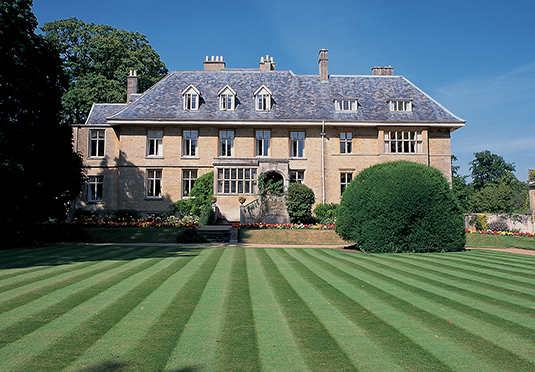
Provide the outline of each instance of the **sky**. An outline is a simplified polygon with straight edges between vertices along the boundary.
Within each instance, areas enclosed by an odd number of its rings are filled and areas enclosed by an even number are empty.
[[[46,22],[75,17],[87,23],[104,24],[120,29],[139,32],[145,35],[169,70],[202,70],[206,55],[224,56],[227,68],[257,68],[262,56],[273,56],[277,70],[291,70],[297,74],[318,74],[318,51],[323,48],[329,50],[329,75],[369,75],[373,66],[393,66],[395,75],[404,76],[454,114],[466,121],[466,126],[452,133],[452,154],[457,156],[461,174],[469,175],[469,163],[476,152],[488,150],[503,157],[506,162],[515,164],[517,179],[527,181],[528,169],[535,169],[535,12],[535,0],[442,0],[384,1],[340,0],[293,1],[289,0],[250,1],[228,0],[224,1],[144,0],[34,0],[33,10],[41,27]]]

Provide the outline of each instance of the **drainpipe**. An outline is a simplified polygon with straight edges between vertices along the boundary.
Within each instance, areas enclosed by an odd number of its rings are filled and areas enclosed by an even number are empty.
[[[321,149],[322,157],[322,201],[324,205],[326,201],[325,198],[325,154],[324,150],[325,130],[325,123],[326,122],[322,121],[322,130],[321,134],[322,138],[322,151]]]

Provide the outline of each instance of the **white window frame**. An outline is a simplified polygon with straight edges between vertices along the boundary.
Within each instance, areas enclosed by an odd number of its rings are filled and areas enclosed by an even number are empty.
[[[335,109],[336,111],[349,112],[356,112],[358,108],[358,100],[354,99],[337,99],[335,100],[334,101]]]
[[[257,89],[254,93],[255,109],[256,111],[265,112],[270,111],[272,107],[272,98],[273,94],[266,86],[262,85],[261,87]]]
[[[219,130],[219,146],[218,153],[220,157],[234,157],[234,150],[235,130]]]
[[[271,130],[255,130],[255,156],[265,157],[269,157],[271,153]]]
[[[105,156],[105,129],[89,129],[89,157],[94,158],[101,158]]]
[[[248,168],[233,167],[229,168],[217,168],[217,193],[225,195],[234,194],[239,195],[243,194],[248,195],[257,193],[257,182],[258,168]]]
[[[290,134],[290,158],[304,158],[305,154],[305,148],[306,132],[302,131],[291,131]]]
[[[181,193],[183,198],[189,198],[190,194],[195,182],[198,177],[198,169],[183,169],[182,172],[182,193]]]
[[[353,149],[353,133],[351,132],[341,132],[339,133],[340,143],[340,153],[343,154],[351,154]]]
[[[423,145],[422,132],[414,131],[384,131],[384,149],[385,153],[415,154],[423,152]]]
[[[194,157],[197,155],[198,145],[198,130],[183,130],[183,153],[182,155],[186,157]]]
[[[200,91],[190,84],[182,93],[183,97],[183,106],[184,110],[192,111],[196,111],[200,108],[201,95]]]
[[[147,157],[163,157],[163,130],[148,130],[147,135]]]
[[[289,173],[290,177],[290,181],[291,183],[294,182],[304,183],[304,175],[305,171],[303,170],[290,170]]]
[[[236,92],[228,85],[227,85],[221,89],[218,93],[219,99],[219,107],[221,111],[231,111],[235,109],[236,105]]]
[[[103,202],[103,194],[104,176],[88,176],[87,191],[87,202]]]
[[[389,105],[390,111],[395,112],[411,112],[412,110],[412,101],[410,100],[390,100]]]
[[[150,199],[161,199],[163,196],[163,189],[162,185],[163,181],[163,169],[147,169],[146,172],[147,186],[146,193],[146,197]]]
[[[351,182],[353,178],[353,172],[345,171],[347,172],[342,171],[341,173],[340,171],[340,194],[341,196],[347,187]]]

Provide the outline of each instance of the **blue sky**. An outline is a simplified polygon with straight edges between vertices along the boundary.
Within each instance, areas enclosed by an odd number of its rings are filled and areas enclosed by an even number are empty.
[[[472,160],[475,152],[487,150],[500,155],[508,162],[514,162],[519,180],[527,180],[528,168],[535,169],[535,67],[535,0],[396,1],[327,0],[305,1],[280,0],[260,1],[212,1],[155,0],[151,2],[136,0],[34,0],[33,11],[41,25],[48,21],[76,17],[88,23],[106,24],[116,28],[140,32],[146,36],[169,70],[201,70],[206,55],[223,55],[228,68],[257,68],[261,56],[272,55],[278,70],[291,70],[297,74],[318,74],[318,50],[329,49],[329,74],[371,74],[371,67],[392,65],[396,75],[403,75],[455,114],[467,121],[466,126],[452,133],[452,151],[459,159],[462,174],[469,174],[468,162]]]

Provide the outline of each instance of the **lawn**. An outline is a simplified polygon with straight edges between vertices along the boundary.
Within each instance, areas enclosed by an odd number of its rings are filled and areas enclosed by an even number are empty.
[[[535,371],[535,257],[480,250],[459,253],[378,255],[342,252],[329,249],[237,248],[212,248],[111,245],[62,246],[0,251],[0,371],[11,371],[227,371]]]

